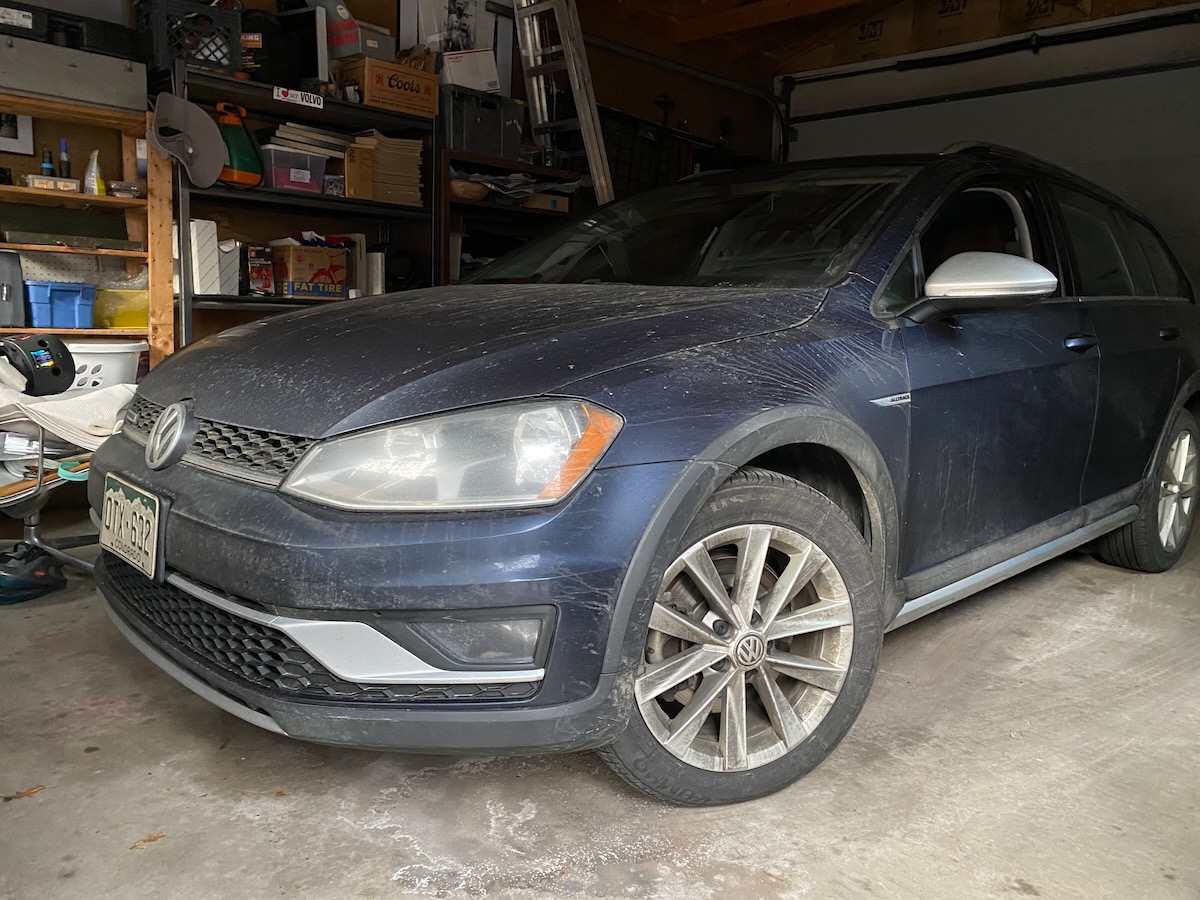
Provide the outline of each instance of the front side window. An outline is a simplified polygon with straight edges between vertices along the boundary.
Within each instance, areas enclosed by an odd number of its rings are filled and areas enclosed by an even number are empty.
[[[1133,296],[1136,292],[1130,267],[1122,248],[1121,227],[1115,211],[1108,205],[1088,195],[1069,189],[1056,186],[1054,190],[1075,255],[1079,279],[1078,289],[1083,296],[1100,297]]]
[[[611,204],[549,236],[533,242],[478,274],[476,282],[527,283],[608,283],[703,286],[768,285],[808,289],[833,284],[843,276],[862,245],[869,229],[902,184],[918,169],[914,166],[877,165],[823,169],[807,168],[732,173],[681,183]]]

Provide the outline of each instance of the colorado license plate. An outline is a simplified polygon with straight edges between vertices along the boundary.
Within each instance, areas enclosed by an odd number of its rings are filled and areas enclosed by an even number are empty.
[[[151,578],[156,578],[158,569],[161,502],[158,497],[135,486],[112,474],[105,475],[100,546],[115,554]]]

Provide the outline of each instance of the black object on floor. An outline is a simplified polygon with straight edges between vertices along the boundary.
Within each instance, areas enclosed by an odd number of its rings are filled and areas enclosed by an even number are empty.
[[[10,605],[33,599],[65,587],[67,581],[62,572],[62,565],[42,550],[28,543],[19,542],[9,552],[0,555],[0,605]]]

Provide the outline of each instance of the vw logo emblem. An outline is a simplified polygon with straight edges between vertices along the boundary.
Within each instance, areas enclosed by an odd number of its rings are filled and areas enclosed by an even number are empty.
[[[148,467],[154,470],[162,469],[177,462],[184,456],[194,437],[196,428],[189,414],[188,406],[181,401],[166,407],[149,434],[145,448],[145,460]]]
[[[738,665],[744,668],[752,668],[758,666],[764,660],[766,653],[766,642],[760,634],[751,633],[742,637],[735,646],[734,653],[735,659]]]

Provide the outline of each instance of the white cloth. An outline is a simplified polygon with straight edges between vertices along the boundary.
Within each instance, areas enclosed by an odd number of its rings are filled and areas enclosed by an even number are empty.
[[[136,387],[128,383],[93,389],[81,389],[43,397],[31,397],[5,386],[0,386],[0,429],[27,434],[36,434],[36,426],[40,425],[51,435],[88,450],[95,450],[108,438],[120,430],[126,409],[134,396]]]

